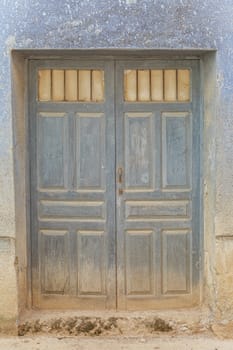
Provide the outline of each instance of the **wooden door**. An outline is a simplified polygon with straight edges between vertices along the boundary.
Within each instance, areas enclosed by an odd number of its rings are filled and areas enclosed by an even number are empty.
[[[30,215],[32,264],[32,293],[33,305],[40,308],[115,309],[136,309],[140,310],[191,306],[199,303],[200,287],[200,114],[199,65],[197,60],[176,61],[144,60],[101,60],[53,60],[31,60],[30,65],[29,100],[31,205]]]
[[[200,137],[199,72],[197,61],[145,61],[118,61],[116,76],[118,80],[116,95],[117,175],[117,265],[118,309],[146,309],[171,308],[199,304],[200,278],[200,242]]]
[[[101,309],[116,307],[115,242],[115,149],[113,67],[112,62],[64,61],[30,61],[30,110],[29,114],[30,130],[31,178],[31,217],[33,306],[41,308],[58,308]]]

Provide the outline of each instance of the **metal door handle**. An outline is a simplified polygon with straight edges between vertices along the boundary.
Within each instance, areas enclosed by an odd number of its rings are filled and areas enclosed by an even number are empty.
[[[118,182],[121,183],[122,183],[123,175],[123,168],[119,167],[118,170]]]

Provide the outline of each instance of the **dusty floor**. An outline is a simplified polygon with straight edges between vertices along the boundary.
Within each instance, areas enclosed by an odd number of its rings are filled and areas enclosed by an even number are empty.
[[[97,349],[106,350],[233,350],[233,321],[224,320],[217,322],[213,322],[211,315],[207,310],[191,309],[187,314],[187,310],[171,311],[143,312],[85,312],[69,311],[65,312],[29,311],[24,314],[20,319],[18,323],[18,331],[19,337],[0,337],[0,350],[99,350]]]
[[[90,312],[86,311],[82,312],[72,311],[57,312],[39,311],[29,311],[24,314],[19,321],[18,326],[19,335],[24,336],[35,336],[39,335],[60,336],[106,336],[110,337],[115,336],[145,336],[154,336],[156,332],[169,333],[170,336],[179,335],[192,335],[208,333],[211,327],[210,316],[205,310],[203,312],[197,309],[192,309],[187,314],[187,310],[171,311],[141,312],[122,312],[94,311]]]
[[[104,338],[92,337],[56,337],[46,336],[4,337],[0,338],[0,350],[78,350],[156,350],[233,350],[233,340],[220,340],[211,335],[205,336],[179,336],[177,337],[165,335],[159,335],[152,337],[108,337]]]

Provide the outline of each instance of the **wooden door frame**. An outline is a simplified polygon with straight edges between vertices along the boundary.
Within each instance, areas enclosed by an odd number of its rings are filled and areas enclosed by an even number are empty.
[[[212,292],[211,281],[214,277],[211,270],[214,260],[213,238],[214,226],[213,220],[215,192],[214,170],[215,166],[215,149],[212,143],[216,132],[214,127],[216,114],[215,106],[216,96],[215,84],[216,78],[216,50],[197,50],[193,49],[187,50],[141,49],[97,49],[92,50],[88,49],[66,50],[22,50],[20,49],[11,51],[12,93],[12,116],[13,120],[14,164],[16,231],[16,261],[18,280],[18,303],[19,313],[23,312],[26,308],[32,308],[31,295],[31,274],[30,251],[30,240],[29,217],[30,210],[29,203],[29,166],[28,161],[30,151],[28,147],[28,63],[29,59],[68,59],[72,58],[76,59],[95,55],[96,59],[109,58],[133,59],[137,58],[142,59],[180,59],[184,60],[192,58],[200,59],[201,67],[201,94],[202,98],[200,115],[201,119],[201,145],[202,149],[201,154],[201,196],[203,199],[201,202],[203,215],[200,223],[201,229],[201,281],[203,281],[203,275],[208,282],[201,289],[201,302],[204,296],[211,296]],[[203,257],[204,247],[208,254],[204,266]],[[203,197],[204,185],[208,188],[208,196]]]

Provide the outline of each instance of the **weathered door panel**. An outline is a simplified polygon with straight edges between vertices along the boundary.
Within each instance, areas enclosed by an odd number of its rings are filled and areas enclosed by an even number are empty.
[[[55,61],[30,61],[30,110],[29,114],[31,158],[31,201],[32,261],[33,306],[43,308],[116,308],[115,241],[115,168],[114,113],[113,64],[109,62],[65,61],[61,62]],[[37,86],[38,76],[42,79]]]
[[[121,181],[117,181],[117,271],[118,309],[150,309],[196,305],[199,301],[199,278],[200,256],[199,238],[200,230],[200,174],[199,170],[200,138],[199,124],[200,116],[199,107],[198,61],[169,61],[124,61],[118,61],[116,75],[118,82],[116,96],[117,169],[122,169]],[[187,86],[191,75],[192,85]],[[155,103],[154,99],[161,99]]]

